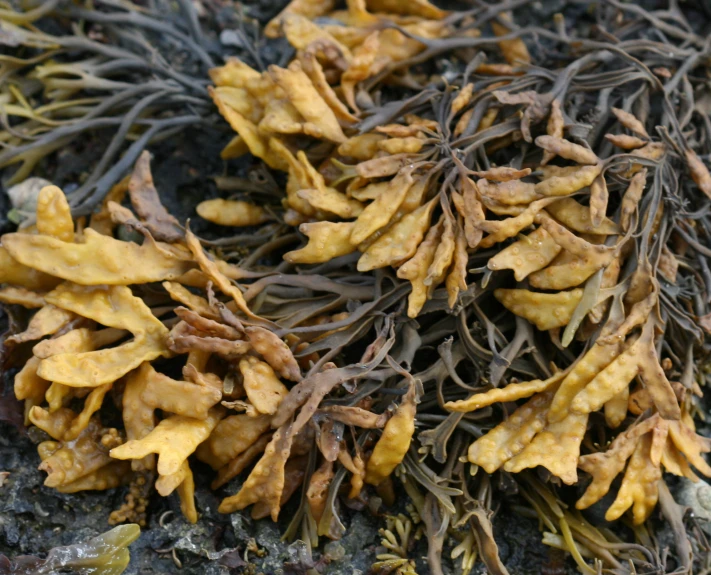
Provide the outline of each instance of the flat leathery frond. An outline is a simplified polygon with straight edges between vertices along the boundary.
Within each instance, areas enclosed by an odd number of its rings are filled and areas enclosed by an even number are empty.
[[[271,415],[275,413],[283,397],[288,393],[288,389],[278,378],[270,365],[253,357],[247,357],[240,360],[239,367],[244,379],[243,384],[248,398],[258,412]]]
[[[583,258],[575,256],[571,261],[557,265],[555,260],[547,267],[532,273],[529,277],[529,282],[532,288],[546,290],[562,290],[581,285],[601,267],[599,262],[592,258]]]
[[[415,429],[415,421],[417,398],[416,384],[412,379],[400,405],[385,425],[381,436],[376,444],[366,465],[364,482],[374,485],[379,485],[394,471],[396,466],[402,462],[409,448]]]
[[[406,279],[410,281],[412,285],[412,290],[408,300],[408,315],[415,318],[428,298],[429,291],[425,283],[428,269],[434,259],[435,252],[442,232],[443,224],[441,219],[439,223],[431,227],[412,258],[406,262],[398,269],[397,276],[402,279]]]
[[[224,414],[224,410],[220,407],[211,409],[207,418],[201,420],[183,416],[174,415],[163,420],[143,438],[131,440],[111,450],[111,457],[122,460],[131,459],[141,459],[152,453],[158,454],[158,461],[157,470],[162,475],[168,475],[176,472],[189,455],[193,453],[199,444],[207,438]]]
[[[468,460],[472,463],[480,466],[488,473],[493,473],[513,457],[522,451],[546,425],[546,414],[553,395],[552,390],[535,395],[519,408],[506,420],[471,444],[468,451]]]
[[[428,229],[430,229],[431,216],[435,206],[435,198],[428,203],[405,215],[365,250],[358,262],[358,271],[367,271],[390,265],[398,265],[414,256]]]
[[[409,189],[414,183],[411,169],[403,169],[391,182],[387,189],[365,208],[355,221],[350,239],[352,244],[356,245],[387,224],[405,198]]]
[[[200,419],[206,419],[210,408],[217,404],[222,398],[222,393],[214,388],[197,385],[191,382],[175,380],[157,372],[149,364],[143,363],[150,367],[144,368],[144,376],[147,380],[145,386],[140,394],[140,400],[151,408],[174,414]]]
[[[154,242],[146,241],[141,245],[131,242],[124,242],[98,233],[88,227],[84,232],[84,243],[69,243],[49,236],[15,233],[2,235],[2,245],[17,261],[42,272],[83,285],[107,284],[112,285],[126,285],[174,279],[192,268],[195,264],[169,256]],[[125,262],[136,262],[131,266],[126,266]],[[81,261],[81,266],[75,265]]]
[[[526,237],[522,238],[498,252],[497,254],[488,260],[487,267],[493,271],[504,269],[512,269],[516,280],[520,282],[532,273],[544,268],[559,254],[562,249],[544,228],[538,227]]]
[[[566,175],[554,176],[543,180],[535,185],[535,192],[543,196],[550,197],[557,197],[568,196],[590,185],[600,173],[602,169],[601,164],[594,164],[580,167]]]
[[[515,205],[528,204],[533,201],[541,199],[541,196],[535,192],[535,184],[515,179],[503,181],[499,183],[491,183],[484,179],[479,179],[476,184],[480,194],[485,197],[506,205]],[[478,173],[485,178],[486,171]]]
[[[460,400],[446,403],[444,408],[451,411],[460,412],[467,412],[476,410],[496,403],[516,400],[529,397],[537,393],[543,392],[556,385],[562,378],[564,374],[560,373],[545,380],[534,380],[526,382],[512,383],[502,388],[495,388],[483,393],[476,394],[464,400]]]
[[[599,268],[609,264],[615,256],[616,252],[615,248],[589,242],[584,239],[577,236],[549,217],[543,216],[541,224],[556,242],[567,251],[589,263]]]
[[[291,451],[292,437],[289,425],[278,429],[265,449],[262,457],[256,465],[237,494],[223,499],[219,507],[219,513],[229,513],[259,502],[263,502],[268,506],[272,519],[276,522],[281,506],[281,498],[284,487],[285,477],[285,465]]]
[[[556,423],[548,423],[523,450],[504,464],[504,470],[511,472],[518,472],[524,469],[539,466],[543,466],[569,486],[577,481],[577,469],[581,443],[586,431],[588,414],[570,414]]]
[[[607,494],[614,479],[624,468],[627,460],[632,456],[641,437],[653,430],[658,420],[658,416],[654,416],[632,426],[617,436],[606,451],[582,456],[578,464],[581,469],[592,475],[593,480],[576,504],[576,508],[584,509],[598,501]]]
[[[152,313],[142,300],[134,296],[129,288],[122,286],[106,286],[88,287],[71,284],[63,284],[46,297],[58,306],[111,327],[130,331],[134,336],[133,340],[114,348],[74,353],[61,353],[42,360],[38,368],[38,374],[50,380],[78,387],[95,386],[114,381],[142,363],[168,353],[165,344],[167,329]]]
[[[711,477],[711,468],[704,458],[701,454],[711,451],[711,440],[705,437],[699,435],[682,421],[669,421],[669,436],[674,445],[686,458],[694,467],[708,477]]]
[[[613,362],[620,352],[620,347],[615,345],[602,346],[595,344],[587,353],[580,358],[563,380],[554,397],[548,415],[549,421],[556,422],[564,418],[567,414],[573,400],[600,372]]]
[[[523,212],[513,217],[502,220],[486,220],[479,223],[478,227],[488,234],[480,244],[483,247],[490,247],[495,244],[514,236],[532,224],[533,224],[540,212],[549,204],[556,200],[552,198],[545,198],[533,202],[526,207]]]
[[[699,477],[693,472],[686,457],[678,450],[668,432],[666,441],[660,459],[662,465],[665,471],[680,477],[685,477],[695,483],[699,481]]]
[[[251,416],[246,414],[230,415],[219,421],[207,440],[200,445],[196,451],[197,457],[215,469],[219,470],[254,445],[270,428],[270,417],[266,415]]]
[[[447,273],[445,283],[448,294],[448,306],[453,309],[457,301],[459,292],[467,289],[467,266],[469,258],[467,250],[467,242],[463,227],[458,223],[456,227],[455,238],[455,244],[451,267]]]
[[[581,233],[603,235],[614,235],[620,233],[620,226],[610,219],[605,218],[595,226],[589,208],[587,208],[573,198],[569,198],[563,197],[547,206],[546,211],[549,214],[556,220],[571,230]]]
[[[325,188],[321,190],[317,189],[303,189],[298,191],[297,195],[305,200],[315,208],[324,211],[333,213],[342,218],[348,219],[357,217],[363,212],[363,206],[359,201],[349,198],[343,193],[331,188]]]
[[[291,251],[284,255],[285,260],[292,263],[320,263],[329,261],[335,257],[351,253],[357,249],[350,241],[354,223],[350,222],[314,222],[301,224],[300,231],[308,237],[309,241],[306,246],[298,250]]]
[[[661,479],[662,475],[660,466],[653,463],[651,459],[652,438],[650,434],[646,434],[639,440],[629,462],[618,494],[614,502],[605,515],[606,520],[611,521],[617,519],[631,506],[633,507],[633,522],[637,525],[642,524],[650,515],[658,500],[658,483]]]
[[[589,413],[598,410],[609,400],[617,394],[633,380],[639,374],[639,366],[638,355],[642,346],[637,342],[616,358],[593,378],[573,399],[571,403],[571,410],[578,413]]]
[[[538,329],[543,331],[567,325],[583,294],[580,288],[571,290],[559,292],[554,294],[540,293],[522,289],[496,289],[494,295],[509,311],[526,319],[535,325]]]

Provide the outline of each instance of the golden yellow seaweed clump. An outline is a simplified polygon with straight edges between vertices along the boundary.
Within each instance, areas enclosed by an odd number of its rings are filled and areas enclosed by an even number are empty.
[[[83,227],[73,222],[65,195],[55,186],[40,191],[35,226],[1,237],[3,257],[13,266],[3,269],[7,301],[35,310],[25,329],[8,337],[4,344],[10,352],[25,345],[32,354],[14,379],[15,396],[25,403],[26,422],[44,431],[51,438],[39,444],[40,469],[47,473],[46,485],[64,492],[108,489],[131,483],[126,502],[111,515],[111,523],[134,521],[145,525],[148,500],[153,489],[165,497],[176,491],[186,520],[198,521],[190,459],[194,455],[218,472],[212,487],[218,488],[257,461],[240,492],[224,500],[219,509],[226,513],[254,504],[252,516],[277,518],[281,507],[305,479],[306,452],[314,440],[310,419],[318,412],[320,422],[371,429],[385,427],[391,411],[376,415],[356,405],[320,409],[320,401],[343,381],[364,376],[382,362],[392,342],[373,358],[348,370],[328,362],[304,379],[303,369],[319,362],[319,352],[295,357],[309,343],[249,309],[245,287],[234,281],[255,274],[207,254],[198,238],[166,215],[150,176],[149,157],[144,153],[126,187],[136,214],[115,202],[119,194],[111,194],[100,211]],[[358,497],[364,482],[388,476],[405,455],[414,428],[415,392],[412,386],[376,448],[373,461],[367,470],[362,449],[343,440],[328,448],[330,466],[336,461],[353,475],[351,497]],[[102,407],[110,400],[121,410],[122,426],[114,429],[102,425]],[[290,325],[327,325],[348,319],[348,311],[337,314],[304,318]],[[114,238],[117,224],[142,234],[142,244]],[[320,478],[321,497],[312,496],[314,509],[322,508],[333,474],[327,473]],[[163,372],[165,360],[182,363],[182,375],[177,379]],[[403,446],[395,453],[387,448],[394,440]],[[316,340],[339,330],[324,328]],[[402,429],[411,429],[405,443]],[[321,532],[331,533],[326,521]]]

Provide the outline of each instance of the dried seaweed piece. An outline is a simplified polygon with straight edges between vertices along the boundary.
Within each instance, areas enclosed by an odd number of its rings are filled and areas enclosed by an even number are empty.
[[[532,202],[525,209],[512,217],[501,220],[485,220],[478,223],[478,227],[489,235],[482,240],[479,245],[485,248],[491,247],[495,244],[515,236],[520,232],[534,223],[539,215],[546,206],[554,201],[556,198],[546,198]]]
[[[645,129],[644,124],[631,113],[619,108],[612,107],[611,110],[622,126],[634,132],[643,138],[649,139],[649,136]]]
[[[208,87],[209,92],[220,113],[230,125],[241,137],[253,155],[264,160],[271,167],[275,169],[282,169],[286,168],[284,160],[279,156],[270,150],[269,142],[266,137],[259,133],[257,126],[251,121],[228,104],[215,88]],[[216,81],[214,77],[212,81]]]
[[[312,189],[302,189],[297,192],[298,197],[307,201],[313,208],[327,212],[332,213],[341,218],[348,219],[358,217],[364,209],[362,203],[349,197],[345,194],[329,187],[324,187],[320,189],[316,188]]]
[[[558,98],[555,98],[551,104],[550,112],[546,128],[548,136],[551,136],[559,139],[563,139],[565,121],[562,113],[561,102]],[[544,166],[554,158],[556,154],[551,151],[545,150],[541,161],[541,165]]]
[[[623,231],[627,231],[631,221],[631,217],[635,212],[645,188],[647,173],[647,169],[642,169],[633,176],[621,202],[620,213],[620,225]]]
[[[626,460],[633,454],[640,438],[651,431],[658,423],[660,417],[656,415],[630,427],[615,438],[606,452],[585,455],[580,458],[579,467],[593,476],[593,481],[588,487],[586,491],[576,504],[577,509],[585,509],[602,498],[609,490],[613,480],[624,468]]]
[[[272,435],[268,433],[262,435],[253,443],[238,455],[219,469],[217,476],[211,485],[211,489],[217,489],[225,484],[245,470],[256,458],[263,454],[266,447],[272,439]],[[257,418],[249,418],[253,420]]]
[[[311,476],[306,493],[306,496],[311,513],[317,523],[320,521],[326,506],[329,487],[334,476],[333,461],[324,460]]]
[[[590,187],[590,208],[591,222],[594,227],[599,227],[606,215],[609,196],[609,194],[606,181],[603,174],[601,174],[594,180]]]
[[[379,415],[371,411],[358,407],[353,406],[331,405],[319,407],[318,414],[327,414],[331,420],[367,429],[382,428],[390,417],[390,413],[386,411]]]
[[[633,520],[635,524],[641,524],[649,517],[658,500],[658,483],[663,475],[658,461],[655,465],[652,459],[652,436],[648,433],[641,437],[636,446],[635,450],[630,459],[618,494],[614,502],[605,515],[606,520],[611,521],[617,519],[631,506],[633,507]]]
[[[167,291],[171,298],[187,307],[193,311],[208,319],[219,319],[219,314],[211,307],[206,299],[191,292],[185,287],[179,283],[166,281],[162,283],[163,288]]]
[[[57,491],[61,493],[76,493],[82,491],[102,491],[115,488],[128,483],[132,475],[131,467],[128,462],[113,461],[71,482],[56,487]]]
[[[337,368],[331,365],[326,364],[319,373],[314,373],[303,379],[292,388],[281,403],[272,421],[272,427],[282,427],[294,416],[299,407],[303,407],[296,420],[294,426],[297,431],[301,430],[317,410],[321,400],[337,386],[350,379],[357,380],[364,377],[374,370],[383,360],[396,341],[394,337],[387,339],[382,334],[365,354],[370,361],[342,368]]]
[[[278,37],[279,29],[282,24],[289,16],[294,15],[302,16],[310,20],[327,14],[332,11],[335,6],[335,0],[291,0],[281,12],[269,22],[265,28],[265,35],[270,38]]]
[[[61,407],[51,412],[49,412],[37,406],[33,406],[29,411],[29,418],[30,422],[56,440],[61,440],[77,414],[69,408]]]
[[[15,397],[19,400],[25,400],[26,412],[29,405],[38,405],[44,400],[45,394],[51,383],[39,376],[37,372],[40,362],[39,358],[32,357],[28,360],[20,371],[16,375],[14,381],[14,389]]]
[[[701,191],[709,198],[711,198],[711,174],[706,166],[696,153],[691,149],[687,149],[685,152],[685,156],[691,177]]]
[[[469,257],[467,250],[467,242],[463,228],[459,222],[456,227],[454,251],[451,266],[447,274],[445,283],[448,294],[448,304],[451,310],[456,305],[459,292],[467,290],[467,284],[466,280]]]
[[[175,473],[168,475],[161,475],[156,481],[155,485],[156,489],[162,496],[166,496],[177,489],[180,501],[180,508],[185,518],[191,523],[197,523],[198,517],[194,497],[195,488],[193,476],[187,458]]]
[[[154,238],[160,241],[175,242],[181,239],[183,235],[182,229],[175,217],[169,214],[160,201],[153,179],[150,168],[150,152],[144,151],[139,157],[135,164],[134,170],[128,184],[128,190],[132,206]]]
[[[0,288],[0,303],[7,304],[20,305],[29,309],[44,307],[45,303],[43,294],[22,287],[6,286]]]
[[[346,139],[334,113],[318,93],[309,78],[303,71],[299,62],[295,61],[289,65],[288,69],[283,69],[273,65],[269,69],[269,73],[274,80],[284,91],[290,101],[307,122],[304,126],[304,132],[316,138],[324,138],[337,143],[343,143]]]
[[[243,332],[237,328],[223,324],[208,318],[204,317],[198,313],[180,306],[175,308],[174,312],[184,323],[180,330],[174,330],[180,332],[184,328],[191,333],[197,332],[202,336],[203,334],[214,337],[230,340],[236,340],[244,338]]]
[[[46,336],[55,334],[76,319],[76,315],[70,311],[65,310],[48,303],[36,312],[30,321],[25,331],[9,336],[5,341],[5,345],[10,346],[29,341],[38,340]]]
[[[479,245],[482,240],[483,232],[480,225],[485,219],[484,209],[480,200],[480,193],[476,184],[469,178],[463,176],[460,178],[461,192],[461,201],[458,201],[459,195],[453,194],[452,198],[457,210],[464,220],[464,230],[468,246],[473,249]]]
[[[711,477],[711,468],[700,454],[711,451],[711,440],[695,433],[694,428],[683,421],[669,421],[669,436],[674,445],[688,460],[692,465],[706,476]]]
[[[431,289],[442,282],[451,263],[454,255],[455,247],[455,237],[453,216],[445,210],[443,217],[443,229],[436,249],[431,262],[427,269],[427,274],[423,281],[424,285]]]
[[[157,419],[153,408],[145,403],[141,397],[143,391],[149,383],[149,375],[152,370],[149,363],[145,362],[126,377],[122,403],[122,415],[126,436],[129,441],[143,438],[153,430],[157,424]],[[155,466],[155,454],[150,454],[139,460],[131,460],[131,466],[134,471],[153,470]]]
[[[606,134],[605,137],[616,146],[626,150],[632,150],[640,148],[646,145],[648,142],[638,137],[624,134]]]
[[[254,350],[260,354],[271,367],[283,377],[292,381],[300,381],[302,378],[299,366],[288,345],[274,333],[266,329],[259,326],[248,326],[244,330]]]
[[[169,350],[175,353],[181,354],[199,351],[205,353],[214,353],[228,359],[239,359],[248,353],[253,348],[248,342],[240,340],[228,340],[214,337],[197,335],[184,335],[184,328],[188,325],[183,323],[179,323],[171,332],[166,341],[166,345]]]

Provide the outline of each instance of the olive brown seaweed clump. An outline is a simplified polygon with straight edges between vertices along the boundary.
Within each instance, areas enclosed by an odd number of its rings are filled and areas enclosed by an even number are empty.
[[[421,319],[445,306],[464,323],[472,316],[486,326],[488,350],[473,348],[470,328],[457,328],[472,361],[491,360],[481,378],[468,398],[447,400],[459,390],[439,389],[438,403],[454,417],[517,401],[510,415],[470,445],[467,460],[489,473],[542,467],[566,484],[577,484],[579,468],[593,479],[576,506],[584,510],[605,496],[619,473],[623,482],[605,517],[612,521],[632,507],[634,524],[644,523],[657,504],[663,471],[697,481],[694,471],[711,474],[702,454],[711,450],[711,441],[696,433],[693,415],[698,412],[704,373],[695,367],[695,357],[705,361],[706,351],[696,318],[708,315],[708,222],[703,215],[711,195],[707,111],[708,87],[697,79],[709,70],[700,52],[703,42],[678,10],[668,39],[647,39],[641,29],[661,21],[642,9],[605,2],[598,16],[617,32],[615,48],[608,38],[572,38],[561,15],[554,18],[554,28],[518,28],[500,6],[444,14],[415,3],[349,2],[341,12],[324,3],[310,12],[296,1],[269,25],[269,33],[282,33],[298,52],[289,66],[258,72],[235,60],[212,72],[214,101],[238,134],[225,152],[249,152],[288,174],[283,220],[298,226],[309,242],[283,257],[292,264],[320,264],[355,253],[359,272],[391,268],[411,285],[407,314]],[[463,70],[446,78],[427,77],[423,63],[446,52],[465,58]],[[491,295],[516,318],[512,339],[478,306]],[[398,101],[382,101],[393,85],[416,93]],[[535,59],[554,48],[559,51],[551,70]],[[542,39],[532,54],[521,38]],[[507,63],[489,63],[486,57],[498,58],[496,47]],[[395,55],[394,45],[409,47]]]

